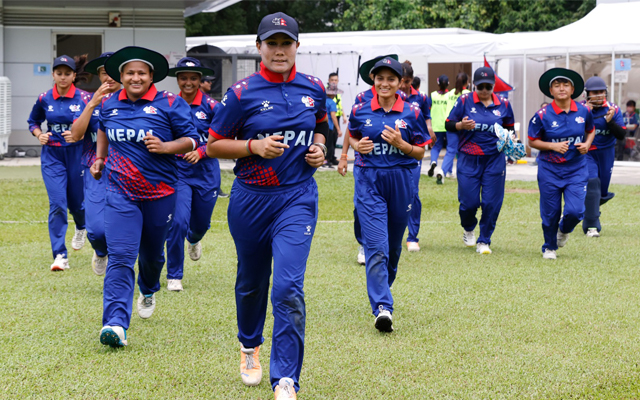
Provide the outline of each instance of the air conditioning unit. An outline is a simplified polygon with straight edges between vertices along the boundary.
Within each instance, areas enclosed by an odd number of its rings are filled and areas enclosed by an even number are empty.
[[[8,143],[11,132],[11,83],[8,77],[0,76],[0,159],[4,159],[4,155],[8,153]]]

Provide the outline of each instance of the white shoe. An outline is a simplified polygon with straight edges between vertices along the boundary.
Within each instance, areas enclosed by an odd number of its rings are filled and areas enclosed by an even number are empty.
[[[93,255],[92,262],[92,269],[95,274],[100,276],[105,274],[108,263],[108,256],[101,257],[96,254],[95,250]]]
[[[428,175],[429,177],[433,177],[435,168],[436,168],[437,164],[435,161],[432,161],[430,167],[430,169],[428,171]]]
[[[201,242],[198,242],[194,244],[188,244],[188,253],[191,260],[196,261],[200,259],[202,254],[202,249]]]
[[[375,328],[382,332],[393,332],[392,319],[392,315],[389,310],[384,309],[382,306],[379,306],[379,313],[375,320]]]
[[[295,390],[294,381],[290,378],[284,377],[279,380],[279,384],[275,388],[275,400],[293,400],[297,399]]]
[[[357,262],[361,265],[365,265],[366,262],[364,250],[363,246],[359,246],[359,248],[357,258]]]
[[[476,245],[476,239],[474,231],[464,231],[463,234],[463,240],[464,244],[468,247],[472,247]]]
[[[443,179],[444,177],[444,173],[442,169],[440,167],[436,173],[436,183],[440,185],[444,183]]]
[[[407,250],[410,252],[418,252],[420,251],[420,247],[418,242],[407,242]]]
[[[107,326],[109,325],[103,327],[100,333],[100,343],[104,345],[108,345],[114,348],[122,347],[128,345],[126,334],[126,330],[119,326]]]
[[[167,282],[167,289],[170,291],[181,291],[183,290],[183,286],[182,285],[181,280],[177,279],[169,279]]]
[[[63,271],[67,269],[69,269],[68,259],[63,256],[65,255],[61,254],[58,254],[50,268],[52,272],[53,271]]]
[[[446,173],[445,177],[448,178],[452,179],[456,179],[456,177],[455,173],[451,172],[447,173]]]
[[[564,247],[566,244],[569,238],[569,233],[563,233],[559,230],[558,229],[557,236],[557,243],[558,247]]]
[[[556,251],[555,250],[545,249],[544,253],[543,254],[543,259],[553,259],[553,260],[557,259]]]
[[[587,237],[600,237],[600,235],[597,229],[598,228],[588,228],[588,230],[586,234]]]
[[[477,243],[476,250],[477,253],[484,254],[491,254],[492,252],[488,244],[482,243]]]
[[[85,243],[86,237],[86,229],[84,229],[80,230],[76,229],[73,237],[71,246],[74,250],[78,250],[82,249]]]
[[[155,309],[156,304],[155,293],[148,297],[140,293],[137,303],[137,308],[138,314],[141,318],[146,319],[151,317]]]

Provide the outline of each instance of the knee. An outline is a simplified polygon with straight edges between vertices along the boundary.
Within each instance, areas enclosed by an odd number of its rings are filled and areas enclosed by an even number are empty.
[[[288,315],[293,325],[298,326],[304,326],[305,308],[304,294],[303,294],[302,290],[293,285],[287,285],[286,289],[284,288],[274,288],[272,295],[273,308],[281,311]]]

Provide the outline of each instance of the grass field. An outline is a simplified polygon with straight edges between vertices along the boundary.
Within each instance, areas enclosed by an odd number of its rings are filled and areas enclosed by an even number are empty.
[[[305,360],[302,372],[300,399],[640,399],[640,186],[613,186],[616,198],[602,208],[603,237],[591,240],[576,232],[554,262],[541,259],[542,238],[536,182],[507,182],[507,194],[493,239],[493,254],[482,256],[463,246],[457,211],[457,186],[451,180],[441,187],[425,176],[420,183],[423,206],[420,253],[403,252],[393,293],[395,298],[394,334],[380,334],[375,330],[366,293],[364,268],[355,263],[357,247],[352,230],[353,176],[341,177],[335,172],[316,173],[320,194],[320,217],[306,273],[307,330]],[[243,387],[239,375],[239,346],[236,336],[234,288],[236,256],[226,221],[227,198],[218,200],[211,228],[203,242],[204,253],[200,262],[186,261],[183,293],[167,292],[164,277],[153,317],[144,321],[133,311],[128,347],[115,350],[99,344],[102,307],[102,278],[95,276],[90,267],[92,251],[89,246],[70,255],[70,271],[50,273],[51,256],[46,223],[48,202],[38,166],[0,169],[0,239],[0,399],[273,399],[268,380],[272,317],[268,312],[262,356],[264,380],[257,388]],[[223,172],[223,188],[229,190],[234,176]]]

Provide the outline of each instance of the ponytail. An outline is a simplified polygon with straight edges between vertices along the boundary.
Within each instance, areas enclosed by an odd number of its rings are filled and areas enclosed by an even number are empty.
[[[467,74],[463,72],[460,72],[456,77],[455,91],[454,94],[456,95],[460,95],[467,84],[469,79]]]
[[[402,77],[404,78],[408,78],[413,79],[414,75],[414,72],[410,61],[406,60],[401,64],[402,68]]]
[[[85,71],[84,72],[84,68],[87,63],[88,59],[88,54],[83,54],[78,56],[74,56],[74,60],[76,65],[76,77],[73,83],[88,83],[91,79],[91,74]]]

